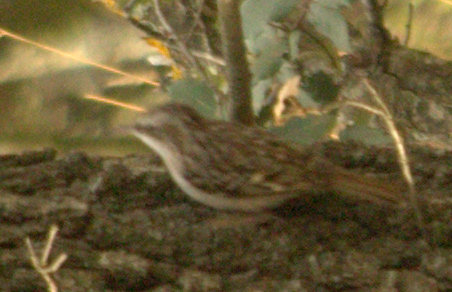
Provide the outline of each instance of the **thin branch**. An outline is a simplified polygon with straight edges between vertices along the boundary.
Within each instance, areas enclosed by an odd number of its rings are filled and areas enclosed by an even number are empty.
[[[213,84],[215,83],[211,79],[209,75],[203,67],[193,55],[182,40],[179,37],[166,19],[163,13],[160,8],[159,0],[153,0],[155,11],[160,23],[164,28],[171,36],[174,40],[176,45],[182,54],[183,54],[202,76],[207,82],[207,86],[213,90],[217,99],[217,103],[223,95],[221,91],[219,91]]]
[[[184,42],[183,42],[169,23],[160,8],[159,0],[153,0],[155,12],[159,21],[163,27],[171,36],[174,40],[181,52],[189,61],[203,76],[206,80],[210,80],[209,79],[208,75],[202,67],[190,52]]]
[[[142,107],[127,103],[108,98],[91,94],[85,94],[83,97],[87,99],[95,100],[95,101],[112,105],[124,108],[138,112],[144,112],[147,110]]]
[[[347,102],[346,104],[366,110],[380,116],[384,122],[393,140],[396,147],[399,164],[403,175],[409,187],[408,197],[419,227],[426,242],[428,238],[422,213],[420,209],[416,192],[414,181],[409,164],[409,161],[404,142],[394,122],[391,114],[388,108],[373,86],[369,83],[368,79],[364,79],[363,82],[371,94],[372,97],[381,109],[382,110],[376,109],[370,106],[356,102]]]
[[[189,29],[187,31],[186,37],[184,37],[185,40],[189,40],[195,31],[195,30],[198,25],[202,25],[202,23],[200,20],[202,14],[204,3],[205,0],[200,0],[200,1],[197,11],[194,12],[193,23]]]
[[[58,226],[52,225],[48,233],[47,240],[43,250],[41,258],[38,257],[32,245],[31,241],[29,237],[26,238],[25,241],[30,258],[31,263],[34,269],[39,273],[46,283],[48,288],[48,292],[58,292],[58,288],[50,274],[56,272],[60,268],[67,258],[67,254],[60,254],[52,263],[48,264],[48,261],[55,238],[58,231]]]
[[[0,36],[7,36],[15,40],[29,44],[33,46],[56,54],[66,58],[74,60],[78,62],[93,66],[101,69],[107,71],[120,75],[132,78],[151,85],[156,86],[160,86],[159,82],[149,80],[145,78],[128,73],[118,69],[95,62],[83,57],[74,55],[52,47],[33,41],[16,34],[10,32],[0,28]]]
[[[410,1],[409,5],[408,6],[408,18],[406,26],[406,33],[404,42],[403,42],[405,46],[408,46],[409,42],[411,38],[412,32],[412,28],[414,9],[414,4]]]
[[[204,59],[209,62],[211,62],[217,65],[225,67],[224,66],[226,65],[224,59],[220,57],[215,56],[209,53],[200,51],[192,51],[193,56]]]
[[[384,117],[385,113],[382,111],[368,105],[360,102],[352,101],[347,101],[343,104],[348,105],[365,110],[371,113],[375,114],[379,116]]]
[[[372,87],[367,79],[364,79],[364,84],[367,88],[371,94],[374,99],[381,108],[384,114],[381,115],[388,129],[391,136],[393,137],[396,147],[402,172],[410,188],[415,194],[414,180],[409,165],[409,161],[404,144],[402,136],[399,134],[389,110],[386,105],[373,87]],[[413,198],[410,193],[411,201],[416,204],[412,205],[416,209],[418,209],[417,202],[416,198]]]
[[[47,242],[43,251],[40,262],[41,266],[45,266],[47,264],[48,260],[55,237],[58,231],[58,228],[54,225],[52,225],[48,233]]]

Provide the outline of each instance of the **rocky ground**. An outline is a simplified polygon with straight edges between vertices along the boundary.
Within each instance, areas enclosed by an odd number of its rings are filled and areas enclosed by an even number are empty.
[[[270,213],[249,215],[216,211],[188,200],[174,185],[157,158],[151,154],[147,156],[130,156],[122,158],[95,157],[82,153],[58,155],[53,149],[0,157],[0,291],[46,291],[48,285],[40,274],[32,267],[25,240],[28,236],[39,258],[51,225],[60,227],[48,260],[51,264],[60,254],[67,253],[67,259],[51,276],[60,291],[360,291],[389,292],[452,291],[452,152],[420,149],[412,149],[410,155],[426,221],[429,246],[423,241],[411,211],[390,209],[361,202],[351,202],[332,194],[318,194],[311,201],[298,204],[294,202]],[[356,171],[375,173],[381,176],[400,177],[394,153],[386,149],[367,148],[352,144],[327,143],[320,146],[325,155],[336,163]]]

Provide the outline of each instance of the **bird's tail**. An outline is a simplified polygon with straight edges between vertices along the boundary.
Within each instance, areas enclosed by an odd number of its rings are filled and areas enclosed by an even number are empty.
[[[401,205],[405,202],[405,196],[407,188],[402,181],[394,181],[386,180],[369,175],[356,173],[339,167],[333,167],[337,169],[331,172],[333,176],[329,182],[331,190],[339,193],[344,196],[350,197],[350,199],[362,200],[385,205],[389,204],[394,206]]]

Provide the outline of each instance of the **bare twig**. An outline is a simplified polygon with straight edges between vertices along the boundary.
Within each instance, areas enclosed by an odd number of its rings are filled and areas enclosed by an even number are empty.
[[[208,87],[212,89],[215,93],[217,98],[217,102],[220,100],[223,94],[217,88],[213,86],[214,82],[211,79],[208,73],[205,69],[198,61],[190,51],[183,41],[180,38],[175,31],[171,26],[164,15],[160,7],[159,0],[153,0],[155,12],[160,22],[163,27],[167,32],[174,40],[176,45],[179,50],[185,57],[195,68],[199,73],[206,81]]]
[[[408,19],[406,25],[406,33],[404,42],[403,42],[405,46],[408,46],[409,42],[411,38],[412,28],[413,17],[414,11],[414,5],[411,0],[410,3],[408,5]]]
[[[383,100],[372,85],[369,83],[368,79],[364,79],[363,82],[366,87],[377,104],[380,109],[359,102],[347,101],[345,104],[366,110],[381,117],[385,124],[387,129],[393,140],[396,147],[398,160],[400,168],[409,188],[408,197],[419,227],[425,240],[427,240],[426,230],[424,220],[418,202],[414,181],[409,164],[409,160],[403,139],[396,127],[392,115]]]
[[[199,72],[207,80],[209,80],[208,76],[204,69],[198,62],[195,57],[191,54],[189,50],[185,44],[180,38],[172,27],[167,20],[162,11],[160,7],[159,0],[153,0],[155,12],[159,21],[163,27],[171,36],[174,40],[180,51]]]
[[[364,84],[368,89],[374,99],[382,110],[381,116],[387,127],[389,132],[393,139],[396,146],[397,151],[399,159],[400,166],[403,174],[409,186],[412,191],[410,195],[411,203],[414,203],[413,207],[418,210],[417,202],[416,198],[411,197],[415,192],[414,180],[411,171],[409,164],[409,160],[407,155],[403,139],[399,133],[396,127],[391,114],[389,110],[384,102],[375,89],[372,87],[367,79],[364,79]]]
[[[25,241],[30,258],[31,263],[33,267],[41,276],[45,281],[48,287],[48,292],[57,292],[58,288],[50,274],[56,272],[61,266],[67,258],[67,254],[60,254],[53,262],[48,264],[48,261],[55,238],[58,231],[58,226],[52,225],[49,231],[46,243],[44,249],[42,253],[41,258],[38,257],[32,245],[31,241],[29,237],[26,238]]]
[[[360,108],[364,110],[382,117],[385,115],[384,112],[366,104],[360,102],[352,101],[346,101],[345,104],[353,107]]]
[[[94,100],[98,102],[109,104],[119,107],[124,108],[138,112],[146,112],[145,108],[131,104],[104,97],[91,94],[86,94],[85,93],[84,98]]]
[[[157,86],[161,85],[158,82],[152,81],[148,79],[128,73],[118,69],[95,62],[83,57],[74,55],[52,47],[33,41],[16,34],[10,32],[0,28],[0,36],[6,36],[12,39],[25,43],[29,44],[40,49],[48,51],[66,58],[71,59],[84,64],[90,65],[97,68],[124,76],[132,78],[151,85]]]
[[[192,54],[196,57],[204,59],[209,62],[213,63],[219,66],[225,66],[225,60],[220,57],[215,56],[209,53],[200,51],[192,51]]]
[[[187,40],[190,39],[193,34],[195,30],[198,25],[202,25],[202,23],[200,20],[202,13],[203,8],[205,0],[201,0],[198,2],[200,2],[197,10],[194,14],[193,24],[187,31],[186,37],[183,39]]]

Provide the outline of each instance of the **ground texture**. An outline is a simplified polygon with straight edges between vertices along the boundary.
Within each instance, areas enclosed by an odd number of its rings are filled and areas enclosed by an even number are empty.
[[[64,252],[69,256],[60,269],[51,275],[60,291],[360,291],[389,292],[452,291],[452,152],[411,148],[410,155],[425,218],[430,246],[425,245],[410,210],[396,210],[345,200],[332,194],[318,195],[312,202],[299,204],[295,202],[270,213],[251,216],[242,214],[219,212],[191,201],[179,191],[155,156],[130,156],[122,158],[95,157],[82,153],[58,155],[53,149],[0,157],[0,291],[46,291],[47,284],[31,265],[25,241],[28,235],[39,257],[51,225],[57,225],[60,229],[51,251],[50,262]],[[327,143],[318,146],[329,159],[340,165],[358,171],[402,180],[393,150],[370,148],[352,144]]]

